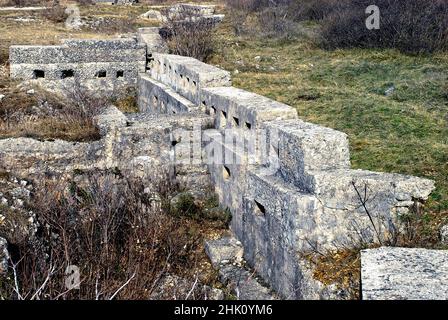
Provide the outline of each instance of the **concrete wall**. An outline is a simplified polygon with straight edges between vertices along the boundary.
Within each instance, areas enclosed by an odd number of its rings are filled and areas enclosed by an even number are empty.
[[[426,200],[435,185],[432,181],[403,175],[380,173],[351,169],[348,136],[341,132],[299,120],[295,109],[262,96],[230,86],[230,77],[228,73],[215,67],[205,65],[190,58],[156,53],[147,75],[140,76],[139,89],[141,100],[141,112],[166,112],[166,108],[161,108],[155,103],[151,104],[151,95],[157,93],[159,100],[170,101],[174,95],[172,90],[191,101],[196,107],[178,107],[176,112],[189,112],[193,109],[201,111],[213,118],[214,129],[203,132],[204,156],[220,203],[232,211],[231,229],[243,246],[247,262],[284,298],[305,299],[335,298],[334,290],[313,279],[312,267],[303,257],[303,253],[316,250],[323,252],[342,247],[353,247],[363,243],[380,242],[393,234],[400,214],[404,214],[417,202]]]
[[[226,71],[204,63],[192,58],[166,54],[157,53],[153,53],[153,59],[148,66],[149,70],[148,72],[152,78],[167,85],[186,98],[198,105],[200,104],[200,93],[202,88],[221,86],[230,86],[231,82],[230,73]]]
[[[138,81],[138,103],[141,114],[126,117],[122,115],[107,117],[102,125],[104,137],[101,141],[73,152],[94,155],[97,166],[128,168],[130,173],[143,166],[153,175],[158,168],[167,165],[184,178],[185,183],[194,175],[203,176],[205,164],[221,204],[232,212],[231,229],[243,246],[246,260],[268,284],[284,298],[297,299],[312,299],[334,297],[334,291],[313,278],[312,268],[302,254],[311,251],[323,252],[342,247],[349,248],[364,243],[380,242],[396,231],[399,216],[407,213],[412,206],[427,199],[434,187],[434,181],[415,177],[351,169],[348,138],[344,133],[300,120],[294,108],[259,95],[232,87],[230,73],[191,58],[153,52],[146,69],[147,48],[132,39],[107,41],[66,41],[62,46],[11,46],[11,75],[16,78],[33,79],[36,70],[42,70],[49,79],[60,82],[62,70],[73,69],[76,76],[87,81],[98,81],[97,72],[104,69],[110,77],[109,82],[124,81],[130,85]],[[15,153],[14,140],[2,142],[0,159],[13,159]],[[114,75],[122,68],[125,72],[124,79],[118,80]],[[192,159],[191,149],[199,149],[199,159]],[[189,139],[196,136],[199,127],[199,141]],[[35,149],[40,150],[46,146],[38,144]]]
[[[145,71],[146,61],[146,47],[133,39],[100,40],[65,40],[61,45],[51,46],[10,46],[10,74],[12,78],[24,80],[36,80],[42,82],[62,82],[77,79],[81,83],[96,89],[115,86],[124,87],[136,85],[138,73]]]

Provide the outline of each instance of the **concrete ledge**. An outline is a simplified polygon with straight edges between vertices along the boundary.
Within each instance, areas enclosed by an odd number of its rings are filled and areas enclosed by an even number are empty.
[[[383,247],[381,248],[365,250],[361,252],[361,262],[362,298],[366,300],[448,300],[448,250],[431,250],[416,248],[401,248]]]
[[[266,127],[270,146],[275,154],[273,155],[278,163],[280,173],[284,180],[295,185],[299,188],[306,190],[311,190],[308,186],[309,180],[308,172],[314,170],[346,169],[350,168],[350,163],[349,144],[347,135],[339,131],[298,120],[283,120],[267,122],[265,126]]]
[[[193,110],[198,109],[192,102],[181,96],[169,87],[153,79],[148,74],[139,74],[138,81],[138,104],[140,112],[149,113],[164,113],[173,114],[190,112]]]
[[[264,122],[276,120],[297,119],[297,113],[295,109],[289,106],[257,94],[233,87],[213,87],[201,90],[201,101],[202,107],[210,114],[215,115],[215,126],[217,129],[234,128],[240,128],[249,130],[253,129],[260,128]]]
[[[153,60],[148,66],[151,77],[169,86],[186,98],[198,105],[200,104],[200,92],[203,88],[219,86],[230,86],[231,82],[229,72],[204,63],[193,58],[167,54],[153,53]]]

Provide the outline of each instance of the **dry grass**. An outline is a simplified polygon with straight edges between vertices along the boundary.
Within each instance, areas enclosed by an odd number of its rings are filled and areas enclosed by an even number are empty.
[[[165,12],[167,19],[163,26],[166,41],[171,53],[179,55],[193,57],[201,61],[206,61],[214,51],[214,36],[215,22],[209,19],[205,19],[198,15],[186,10],[181,10],[175,15],[170,16],[168,12]]]
[[[85,90],[75,86],[73,93],[65,97],[50,93],[38,88],[34,88],[34,94],[28,94],[26,89],[22,89],[18,82],[2,77],[0,80],[0,90],[5,96],[0,103],[0,138],[31,137],[38,139],[61,139],[69,141],[91,141],[100,139],[99,131],[93,121],[93,117],[100,112],[103,107],[109,103],[108,101],[91,97]]]
[[[39,224],[39,232],[34,236],[19,242],[12,242],[11,249],[12,260],[17,264],[18,285],[21,296],[29,299],[45,281],[49,270],[54,269],[47,283],[37,296],[41,299],[110,299],[121,285],[132,279],[116,297],[118,299],[148,299],[152,292],[157,289],[158,280],[165,274],[172,274],[189,279],[194,279],[198,276],[201,283],[214,285],[217,280],[217,275],[208,261],[203,248],[204,238],[211,234],[223,233],[228,224],[214,220],[196,221],[184,216],[172,215],[166,206],[175,187],[161,182],[151,194],[145,193],[143,185],[138,181],[133,181],[122,178],[119,173],[103,172],[81,173],[67,182],[41,181],[35,190],[28,206],[36,215],[36,220]],[[80,290],[66,291],[64,270],[70,265],[79,266],[81,277]],[[13,283],[0,283],[0,296],[9,299],[18,298],[18,294],[13,289]]]
[[[36,121],[21,121],[20,124],[13,127],[10,125],[6,125],[2,122],[0,122],[0,138],[7,138],[28,137],[40,140],[46,140],[59,139],[69,141],[87,142],[97,140],[100,138],[99,132],[96,127],[87,122],[73,122],[69,120],[64,120],[48,118]]]
[[[10,80],[7,67],[9,52],[9,46],[15,44],[45,45],[52,44],[59,44],[62,39],[71,38],[93,39],[98,38],[113,38],[124,32],[135,31],[138,16],[148,9],[143,7],[131,7],[125,6],[118,8],[114,6],[102,5],[81,6],[81,17],[89,21],[99,21],[93,26],[89,25],[80,30],[67,30],[60,19],[48,19],[53,14],[39,11],[0,11],[0,64],[4,65],[0,71],[0,94],[7,95],[0,104],[2,119],[0,123],[0,138],[25,136],[41,139],[62,139],[72,141],[91,141],[99,138],[98,131],[89,119],[74,119],[73,114],[55,117],[51,114],[41,114],[37,117],[35,108],[49,99],[53,107],[60,110],[67,111],[68,104],[63,105],[58,102],[59,98],[53,97],[49,94],[39,95],[28,95],[25,90],[18,89],[19,82]],[[135,93],[124,94],[121,98],[112,101],[104,100],[104,102],[114,103],[124,112],[137,112]],[[56,18],[61,15],[55,14]]]
[[[313,277],[325,285],[336,285],[338,290],[342,290],[344,293],[343,299],[357,299],[361,298],[359,290],[360,286],[360,267],[361,269],[360,253],[360,249],[353,249],[351,250],[337,250],[328,252],[324,255],[312,253],[313,254],[306,254],[304,257],[314,266]]]

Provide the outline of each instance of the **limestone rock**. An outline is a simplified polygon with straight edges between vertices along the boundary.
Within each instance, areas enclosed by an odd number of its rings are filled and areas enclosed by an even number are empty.
[[[154,10],[150,10],[140,16],[143,18],[153,20],[162,21],[162,15],[160,11]]]
[[[243,249],[240,242],[233,237],[226,237],[216,240],[206,241],[205,248],[207,254],[211,261],[213,266],[217,269],[223,262],[223,261],[228,263],[233,262],[241,263],[243,256]]]
[[[224,294],[222,290],[218,289],[202,284],[197,280],[191,280],[168,274],[162,277],[158,282],[156,290],[151,294],[150,299],[153,300],[182,300],[186,299],[191,300],[224,300]]]
[[[441,242],[445,244],[448,244],[448,225],[443,225],[445,226],[442,226],[440,230],[440,234]]]
[[[214,268],[218,269],[221,281],[227,284],[228,288],[232,291],[239,300],[270,300],[275,298],[270,289],[268,288],[260,282],[254,271],[249,270],[244,266],[243,255],[243,249],[241,243],[233,237],[229,236],[214,240],[205,241],[205,250],[211,261]]]
[[[361,252],[361,268],[362,298],[366,300],[448,300],[448,251],[444,250],[432,250],[416,248],[403,248],[381,247],[381,248],[365,250]]]
[[[6,239],[0,237],[0,277],[4,275],[7,272],[9,260],[9,253],[7,249],[7,243]]]
[[[96,123],[100,130],[100,134],[104,135],[111,131],[110,130],[118,128],[123,127],[127,124],[127,118],[119,109],[114,106],[109,106],[99,115],[95,117]]]

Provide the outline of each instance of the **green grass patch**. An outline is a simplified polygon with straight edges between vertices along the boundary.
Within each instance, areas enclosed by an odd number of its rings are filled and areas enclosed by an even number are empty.
[[[435,179],[437,188],[427,205],[431,211],[442,212],[448,210],[448,100],[446,89],[448,78],[448,53],[428,56],[413,56],[402,54],[394,50],[368,50],[354,49],[327,51],[320,49],[307,38],[291,41],[236,37],[231,34],[229,26],[224,23],[218,31],[219,44],[218,51],[211,62],[231,71],[238,70],[232,77],[235,86],[267,96],[295,107],[301,119],[343,131],[349,135],[353,168],[415,175]]]

